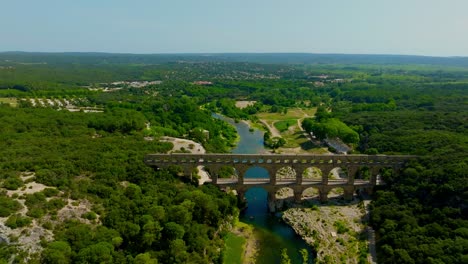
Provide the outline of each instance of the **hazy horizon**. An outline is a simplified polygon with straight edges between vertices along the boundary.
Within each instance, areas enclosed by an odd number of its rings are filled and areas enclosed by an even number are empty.
[[[300,0],[289,2],[274,0],[241,1],[231,2],[210,0],[177,2],[164,0],[160,1],[141,0],[133,3],[123,0],[81,1],[77,2],[48,0],[38,1],[23,1],[3,2],[4,10],[9,10],[0,17],[0,22],[5,26],[0,28],[0,51],[49,52],[93,52],[133,54],[209,54],[232,53],[288,53],[374,55],[407,55],[441,57],[468,57],[468,17],[464,14],[468,7],[468,1],[458,0],[416,0],[408,1],[400,0],[381,2],[369,0],[342,1]]]
[[[263,55],[269,55],[292,54],[314,55],[327,56],[325,55],[349,56],[354,56],[352,55],[361,56],[397,56],[420,57],[425,57],[448,58],[468,58],[468,56],[456,56],[458,55],[450,56],[424,55],[412,54],[398,54],[358,53],[329,53],[307,52],[210,52],[172,52],[150,53],[123,52],[92,51],[35,51],[13,50],[7,50],[3,51],[0,51],[0,53],[41,53],[48,54],[46,53],[55,54],[105,54],[128,55],[195,55],[199,56],[208,55],[224,55],[222,54],[231,55],[240,54]]]

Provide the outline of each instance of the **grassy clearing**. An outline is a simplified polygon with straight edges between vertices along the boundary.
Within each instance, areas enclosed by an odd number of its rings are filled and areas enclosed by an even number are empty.
[[[293,126],[293,131],[287,131],[282,133],[282,137],[286,140],[286,145],[283,147],[288,148],[293,148],[300,147],[304,149],[309,149],[314,147],[312,146],[307,146],[310,141],[310,140],[305,137],[302,132],[302,131],[299,130],[297,126],[295,126],[294,128]]]
[[[303,118],[305,114],[305,113],[310,112],[311,109],[306,109],[302,110],[301,108],[292,108],[288,110],[286,114],[282,113],[261,113],[257,114],[258,118],[261,119],[272,122],[275,121],[282,121],[290,119],[296,119]]]
[[[315,108],[311,108],[301,109],[307,116],[311,117],[315,116],[315,115],[317,108],[313,107]]]
[[[317,108],[289,108],[286,114],[282,113],[261,113],[257,114],[258,118],[267,120],[278,121],[292,119],[298,119],[306,117],[311,117],[315,115],[316,109]]]
[[[289,127],[297,124],[297,119],[290,119],[288,120],[284,120],[275,122],[274,125],[280,132],[284,132],[284,131],[288,130]]]
[[[228,233],[228,234],[225,239],[225,246],[226,246],[224,254],[224,258],[223,263],[230,264],[242,264],[243,260],[244,246],[246,242],[246,239],[233,233]]]
[[[0,98],[0,104],[8,104],[13,107],[16,107],[17,105],[17,99],[15,98]]]
[[[279,131],[281,135],[286,141],[286,145],[281,149],[287,152],[290,152],[285,149],[296,149],[300,148],[302,150],[294,150],[299,151],[303,150],[307,153],[318,148],[312,144],[309,139],[305,136],[303,132],[298,125],[298,119],[300,123],[302,119],[309,117],[314,117],[317,108],[289,108],[286,114],[282,113],[260,113],[256,115],[259,120],[262,120],[271,126],[273,126]]]

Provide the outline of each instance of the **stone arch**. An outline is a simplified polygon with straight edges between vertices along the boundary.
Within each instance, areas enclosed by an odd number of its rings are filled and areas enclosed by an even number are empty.
[[[219,166],[219,170],[218,172],[219,178],[225,179],[223,178],[231,178],[229,179],[237,178],[237,173],[236,175],[235,167],[234,167],[230,165],[223,165]]]
[[[281,187],[275,188],[274,193],[274,200],[272,199],[269,200],[270,211],[285,210],[289,206],[291,206],[293,202],[300,202],[301,200],[301,193],[297,193],[293,188],[286,186]]]
[[[261,186],[245,186],[247,187],[240,189],[242,190],[237,190],[240,199],[241,197],[245,204],[244,213],[246,213],[255,216],[264,214],[264,212],[270,210],[269,207],[270,193],[268,189]]]
[[[345,195],[345,188],[343,187],[333,187],[329,189],[327,195],[327,200],[336,199],[344,199]]]
[[[355,180],[366,181],[370,181],[370,180],[372,176],[372,171],[370,167],[366,166],[362,166],[358,168],[356,173],[355,176]]]
[[[313,166],[306,168],[303,172],[303,181],[315,181],[320,182],[322,181],[323,173],[321,169],[317,167]]]
[[[284,199],[293,198],[294,196],[294,189],[290,187],[286,186],[281,187],[275,188],[275,190],[274,191],[277,199]]]
[[[385,183],[385,178],[393,178],[398,172],[398,168],[396,168],[392,166],[377,166],[379,167],[372,168],[371,171],[371,182],[375,185],[384,185]]]
[[[329,181],[347,181],[348,179],[348,172],[346,168],[342,167],[334,167],[334,168],[330,170],[330,172],[328,176]]]
[[[178,164],[170,164],[168,165],[159,167],[161,168],[159,169],[164,169],[176,174],[179,176],[186,176],[185,173],[184,167]]]
[[[266,168],[262,166],[254,165],[253,166],[245,167],[241,169],[237,167],[235,167],[239,178],[242,178],[244,182],[247,181],[251,181],[265,183],[270,183],[271,178],[270,171]]]
[[[278,207],[277,204],[276,191],[280,189],[273,186],[267,185],[242,185],[244,186],[239,186],[235,189],[238,195],[239,200],[241,200],[242,204],[246,205],[245,209],[249,210],[249,203],[255,203],[255,208],[262,210],[265,208],[270,212],[275,212]],[[256,212],[250,212],[255,213]]]
[[[297,176],[297,172],[296,171],[293,167],[289,166],[286,166],[282,167],[277,170],[275,175],[274,175],[277,181],[296,181]]]
[[[355,188],[354,186],[336,186],[328,189],[327,196],[326,200],[345,200],[349,201],[353,200],[354,196]]]
[[[371,186],[355,186],[355,190],[354,191],[353,196],[355,195],[361,197],[361,198],[370,199],[370,196],[373,192],[373,187]]]
[[[235,170],[235,167],[229,165],[215,164],[213,165],[207,165],[203,166],[201,165],[197,166],[199,176],[201,181],[205,178],[206,182],[208,181],[206,178],[208,178],[214,183],[238,183],[238,177]]]
[[[197,166],[193,169],[192,169],[194,173],[192,173],[192,175],[194,174],[197,176],[199,185],[202,185],[208,182],[213,182],[213,180],[211,176],[207,171],[204,166],[198,165],[200,166]]]
[[[307,187],[309,188],[305,188],[302,192],[302,195],[303,199],[308,200],[320,199],[320,189],[317,187]]]

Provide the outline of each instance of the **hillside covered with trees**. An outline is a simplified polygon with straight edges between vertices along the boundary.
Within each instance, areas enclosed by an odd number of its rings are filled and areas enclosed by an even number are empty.
[[[354,147],[353,153],[374,154],[414,154],[422,157],[411,163],[399,174],[383,174],[386,185],[376,188],[369,222],[376,231],[378,259],[383,263],[463,263],[468,261],[468,72],[463,58],[453,59],[394,57],[340,57],[339,61],[321,57],[291,55],[297,64],[285,64],[283,55],[273,56],[221,55],[211,60],[199,57],[143,56],[99,54],[56,54],[0,53],[0,218],[10,230],[25,230],[8,237],[0,236],[0,263],[168,263],[223,263],[224,238],[239,214],[237,198],[210,185],[198,186],[196,179],[178,176],[179,167],[157,171],[143,164],[144,154],[164,153],[172,149],[172,144],[158,141],[161,136],[181,137],[199,142],[210,152],[229,152],[238,138],[232,126],[211,116],[214,111],[236,119],[255,119],[256,114],[264,112],[282,113],[293,107],[317,108],[317,114],[303,121],[303,128],[320,138],[337,137]],[[37,238],[40,247],[30,251],[21,246],[22,239],[33,232],[32,227],[44,230]],[[256,103],[243,109],[235,107],[235,100],[252,100]],[[65,210],[78,207],[87,209],[75,215],[62,215]],[[28,193],[32,182],[46,186],[40,192]]]

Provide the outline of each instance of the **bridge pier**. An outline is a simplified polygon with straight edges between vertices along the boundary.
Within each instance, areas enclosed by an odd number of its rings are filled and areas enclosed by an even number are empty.
[[[217,184],[218,182],[220,166],[212,165],[205,165],[205,168],[209,170],[209,175],[210,173],[211,179],[213,184]]]
[[[296,184],[301,185],[302,185],[303,181],[304,174],[305,170],[310,166],[307,165],[297,165],[293,166],[293,168],[296,172]]]
[[[244,165],[234,165],[234,167],[236,171],[238,178],[238,184],[244,184],[244,180],[245,174],[249,167]]]
[[[302,201],[302,196],[303,190],[298,188],[294,188],[294,199],[296,203],[301,203]]]
[[[281,167],[280,167],[276,165],[272,165],[265,168],[267,171],[269,175],[270,179],[270,184],[272,185],[276,185],[277,181],[277,177],[276,175],[278,171]]]
[[[329,177],[329,175],[331,171],[333,168],[326,166],[328,167],[325,167],[321,168],[322,176],[322,184],[324,185],[328,185]]]
[[[323,187],[319,187],[319,198],[320,202],[324,203],[328,201],[328,193],[330,190],[331,189],[327,186],[321,186]]]
[[[245,201],[245,192],[247,191],[243,190],[242,190],[238,188],[237,190],[236,188],[237,197],[239,201],[240,203],[241,201],[241,203]]]
[[[354,186],[347,186],[343,188],[344,192],[344,196],[343,194],[344,200],[348,201],[352,201],[354,196]]]
[[[195,167],[187,166],[183,166],[184,174],[185,176],[190,178],[191,182],[192,180],[192,175],[194,168]]]
[[[377,184],[377,177],[380,172],[381,168],[382,167],[374,167],[370,168],[370,183],[372,186],[376,186]]]
[[[354,185],[354,181],[357,173],[359,169],[359,167],[353,166],[349,166],[348,168],[347,166],[348,184],[350,185]]]

